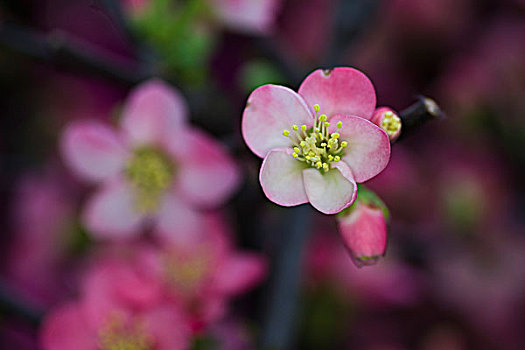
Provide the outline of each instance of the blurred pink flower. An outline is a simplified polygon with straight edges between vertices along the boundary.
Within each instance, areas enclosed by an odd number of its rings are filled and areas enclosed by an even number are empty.
[[[6,275],[11,286],[27,300],[41,307],[46,307],[54,303],[66,294],[63,278],[66,270],[63,265],[66,259],[73,238],[71,234],[74,225],[73,200],[71,193],[68,193],[65,178],[54,168],[52,171],[44,171],[40,173],[30,173],[23,176],[15,189],[12,204],[12,226],[14,235],[8,251],[6,266]]]
[[[201,131],[188,125],[186,104],[178,92],[159,80],[151,80],[136,88],[124,104],[120,131],[95,121],[80,121],[72,123],[67,127],[62,137],[61,148],[65,162],[79,177],[100,185],[98,192],[90,199],[83,211],[83,220],[93,235],[102,238],[125,238],[136,234],[144,223],[150,220],[156,223],[155,231],[165,237],[171,236],[176,225],[178,233],[195,231],[198,226],[198,216],[193,208],[212,207],[222,204],[235,189],[239,181],[238,169],[222,145]]]
[[[148,349],[152,348],[169,350],[188,349],[191,335],[189,324],[184,316],[175,305],[164,301],[156,283],[146,274],[120,261],[108,259],[99,261],[86,276],[80,301],[68,303],[54,310],[47,315],[40,330],[40,342],[43,350],[77,349],[81,350],[110,349]]]
[[[395,259],[395,255],[391,254],[379,264],[372,269],[358,269],[349,261],[347,253],[334,234],[330,236],[329,232],[319,231],[310,242],[306,255],[306,282],[313,286],[323,285],[328,282],[339,294],[346,301],[349,296],[370,307],[380,307],[386,305],[411,305],[418,301],[420,294],[420,280],[416,272],[406,265]]]
[[[382,209],[359,200],[355,204],[355,206],[350,208],[350,212],[343,214],[337,216],[339,231],[345,245],[357,266],[370,265],[377,263],[379,257],[384,255],[386,249],[387,237],[386,219]]]
[[[375,109],[376,99],[373,85],[364,74],[353,68],[340,67],[332,70],[316,70],[303,81],[297,93],[283,86],[267,85],[258,88],[250,95],[243,115],[242,130],[245,141],[254,153],[264,159],[260,172],[260,181],[264,192],[271,201],[284,206],[293,206],[309,202],[317,209],[326,214],[335,214],[352,204],[357,192],[356,182],[365,182],[379,173],[387,166],[390,156],[390,144],[387,133],[369,121]]]
[[[212,8],[219,21],[227,27],[240,32],[245,32],[251,34],[268,34],[273,31],[278,10],[280,6],[281,0],[209,0]]]
[[[266,276],[267,264],[264,258],[258,254],[239,251],[235,249],[230,235],[225,224],[218,216],[210,214],[202,218],[205,224],[206,232],[202,235],[200,240],[194,240],[186,244],[173,244],[164,246],[152,256],[150,262],[156,278],[162,282],[163,289],[169,299],[180,302],[184,305],[184,309],[191,315],[194,328],[197,330],[224,316],[227,308],[228,300],[235,295],[245,292],[259,283]]]
[[[275,22],[280,5],[282,0],[207,0],[206,2],[213,17],[215,22],[235,31],[243,33],[259,35],[266,35],[274,30]],[[141,16],[147,9],[147,4],[153,0],[122,0],[125,8],[132,16]]]

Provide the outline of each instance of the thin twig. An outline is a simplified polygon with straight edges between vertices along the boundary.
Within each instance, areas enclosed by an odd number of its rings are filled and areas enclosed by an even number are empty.
[[[398,141],[402,139],[408,135],[412,134],[429,121],[445,118],[445,115],[436,102],[432,99],[424,96],[420,96],[417,102],[400,112],[399,116],[400,116],[402,123],[402,129]]]
[[[94,51],[91,46],[62,32],[58,31],[42,34],[30,29],[11,23],[1,23],[0,28],[0,46],[15,53],[21,54],[59,68],[72,69],[91,75],[95,75],[128,85],[133,85],[148,78],[151,74],[144,67],[131,63],[126,63],[104,54]]]

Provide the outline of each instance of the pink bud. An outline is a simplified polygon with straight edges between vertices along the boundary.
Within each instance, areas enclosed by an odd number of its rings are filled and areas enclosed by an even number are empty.
[[[400,136],[401,130],[402,125],[401,120],[396,112],[392,109],[388,107],[378,107],[375,111],[371,119],[371,121],[382,129],[386,132],[391,142],[393,142]]]
[[[380,208],[368,205],[360,201],[349,211],[348,214],[337,217],[339,230],[344,243],[356,265],[361,268],[364,265],[371,265],[375,264],[380,256],[384,255],[386,248],[387,236],[386,221],[383,212]]]

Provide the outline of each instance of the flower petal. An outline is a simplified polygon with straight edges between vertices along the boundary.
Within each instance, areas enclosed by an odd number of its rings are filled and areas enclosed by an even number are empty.
[[[124,181],[119,179],[108,184],[91,198],[84,209],[83,214],[83,222],[89,230],[92,235],[98,238],[105,238],[124,239],[132,236],[137,233],[144,216],[134,208],[135,203],[131,189],[126,185]]]
[[[269,152],[263,161],[259,176],[260,182],[264,193],[273,202],[283,206],[292,206],[302,204],[308,202],[308,199],[305,190],[302,177],[302,172],[305,167],[305,163],[295,160],[291,155],[294,151],[290,149],[274,149]]]
[[[122,127],[131,142],[135,144],[145,144],[158,142],[168,136],[173,137],[173,135],[179,132],[178,128],[185,122],[188,114],[186,102],[177,90],[160,80],[154,79],[141,85],[133,91],[126,101],[122,114]]]
[[[198,129],[192,128],[188,128],[181,137],[184,142],[185,146],[178,146],[177,162],[175,186],[179,190],[181,195],[194,205],[208,207],[212,207],[220,205],[232,194],[239,184],[240,178],[239,170],[235,162],[228,154],[224,146],[214,139]],[[188,147],[186,151],[180,152],[182,148]]]
[[[310,108],[315,104],[320,104],[320,113],[325,114],[329,117],[336,114],[355,115],[367,119],[371,118],[376,105],[376,99],[375,90],[371,82],[366,75],[355,69],[347,67],[340,67],[330,70],[317,70],[310,74],[302,83],[298,91],[300,95],[304,98]]]
[[[291,130],[293,125],[304,125],[311,126],[314,120],[312,115],[304,101],[299,95],[287,87],[275,85],[265,85],[254,90],[248,99],[246,107],[243,114],[242,125],[242,131],[244,139],[250,149],[259,157],[264,158],[270,150],[277,148],[292,146],[291,140],[282,134],[283,130]]]
[[[198,241],[202,240],[203,234],[206,230],[202,215],[193,208],[189,206],[180,200],[179,196],[170,193],[166,195],[161,206],[157,219],[157,224],[155,230],[156,235],[167,243],[174,243],[178,245],[183,245],[194,244]]]
[[[217,16],[226,26],[239,31],[251,34],[264,34],[270,32],[273,27],[279,1],[275,0],[213,0],[209,3],[214,7]]]
[[[332,169],[325,173],[321,173],[318,169],[310,168],[303,171],[304,186],[309,200],[313,207],[325,214],[335,214],[349,206],[354,202],[357,192],[357,187],[350,169],[344,162],[341,161],[336,163],[332,163]]]
[[[348,146],[344,149],[345,155],[341,158],[350,166],[356,182],[360,183],[368,180],[380,173],[388,164],[390,157],[390,141],[386,132],[367,120],[354,116],[348,116],[336,115],[331,119],[329,131],[333,132],[337,131],[340,135],[340,140],[348,142]],[[336,129],[336,125],[338,121],[342,121],[342,129]]]
[[[223,262],[216,272],[213,289],[221,293],[228,295],[235,295],[246,291],[254,286],[263,279],[267,271],[267,264],[261,256],[256,254],[242,253],[236,253]]]
[[[114,176],[123,168],[127,154],[126,150],[122,142],[113,129],[100,122],[94,121],[79,121],[69,124],[65,130],[61,140],[61,151],[66,164],[80,177],[86,180],[93,181],[99,181]]]
[[[80,303],[67,303],[53,310],[46,315],[40,330],[40,345],[42,349],[48,350],[67,350],[71,349],[86,350],[91,350],[97,348],[96,339],[96,330],[92,329],[88,323]]]

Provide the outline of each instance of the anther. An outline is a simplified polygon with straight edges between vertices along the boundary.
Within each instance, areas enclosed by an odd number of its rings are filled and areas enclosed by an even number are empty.
[[[290,134],[288,130],[285,130],[282,132],[283,136],[284,136],[288,137],[289,135]]]
[[[291,155],[295,158],[298,158],[298,154],[295,152]]]
[[[298,126],[297,125],[293,125],[292,127],[294,131],[297,131],[298,130]]]
[[[306,131],[307,130],[307,126],[306,125],[302,125],[301,128],[302,131]]]
[[[340,121],[336,124],[337,128],[342,128],[342,122]]]
[[[339,162],[341,158],[339,157],[341,156],[335,156],[334,158],[334,162]]]
[[[293,148],[296,153],[300,153],[300,149],[297,147],[295,147]]]
[[[320,111],[320,107],[319,104],[314,104],[314,108],[315,112],[319,112]]]
[[[338,139],[340,135],[338,135],[340,134],[336,132],[331,134],[331,138]]]
[[[341,147],[347,147],[348,145],[349,144],[345,141],[342,141],[341,143]]]
[[[327,120],[327,116],[325,114],[321,114],[323,115],[320,115],[319,120],[323,122]]]

